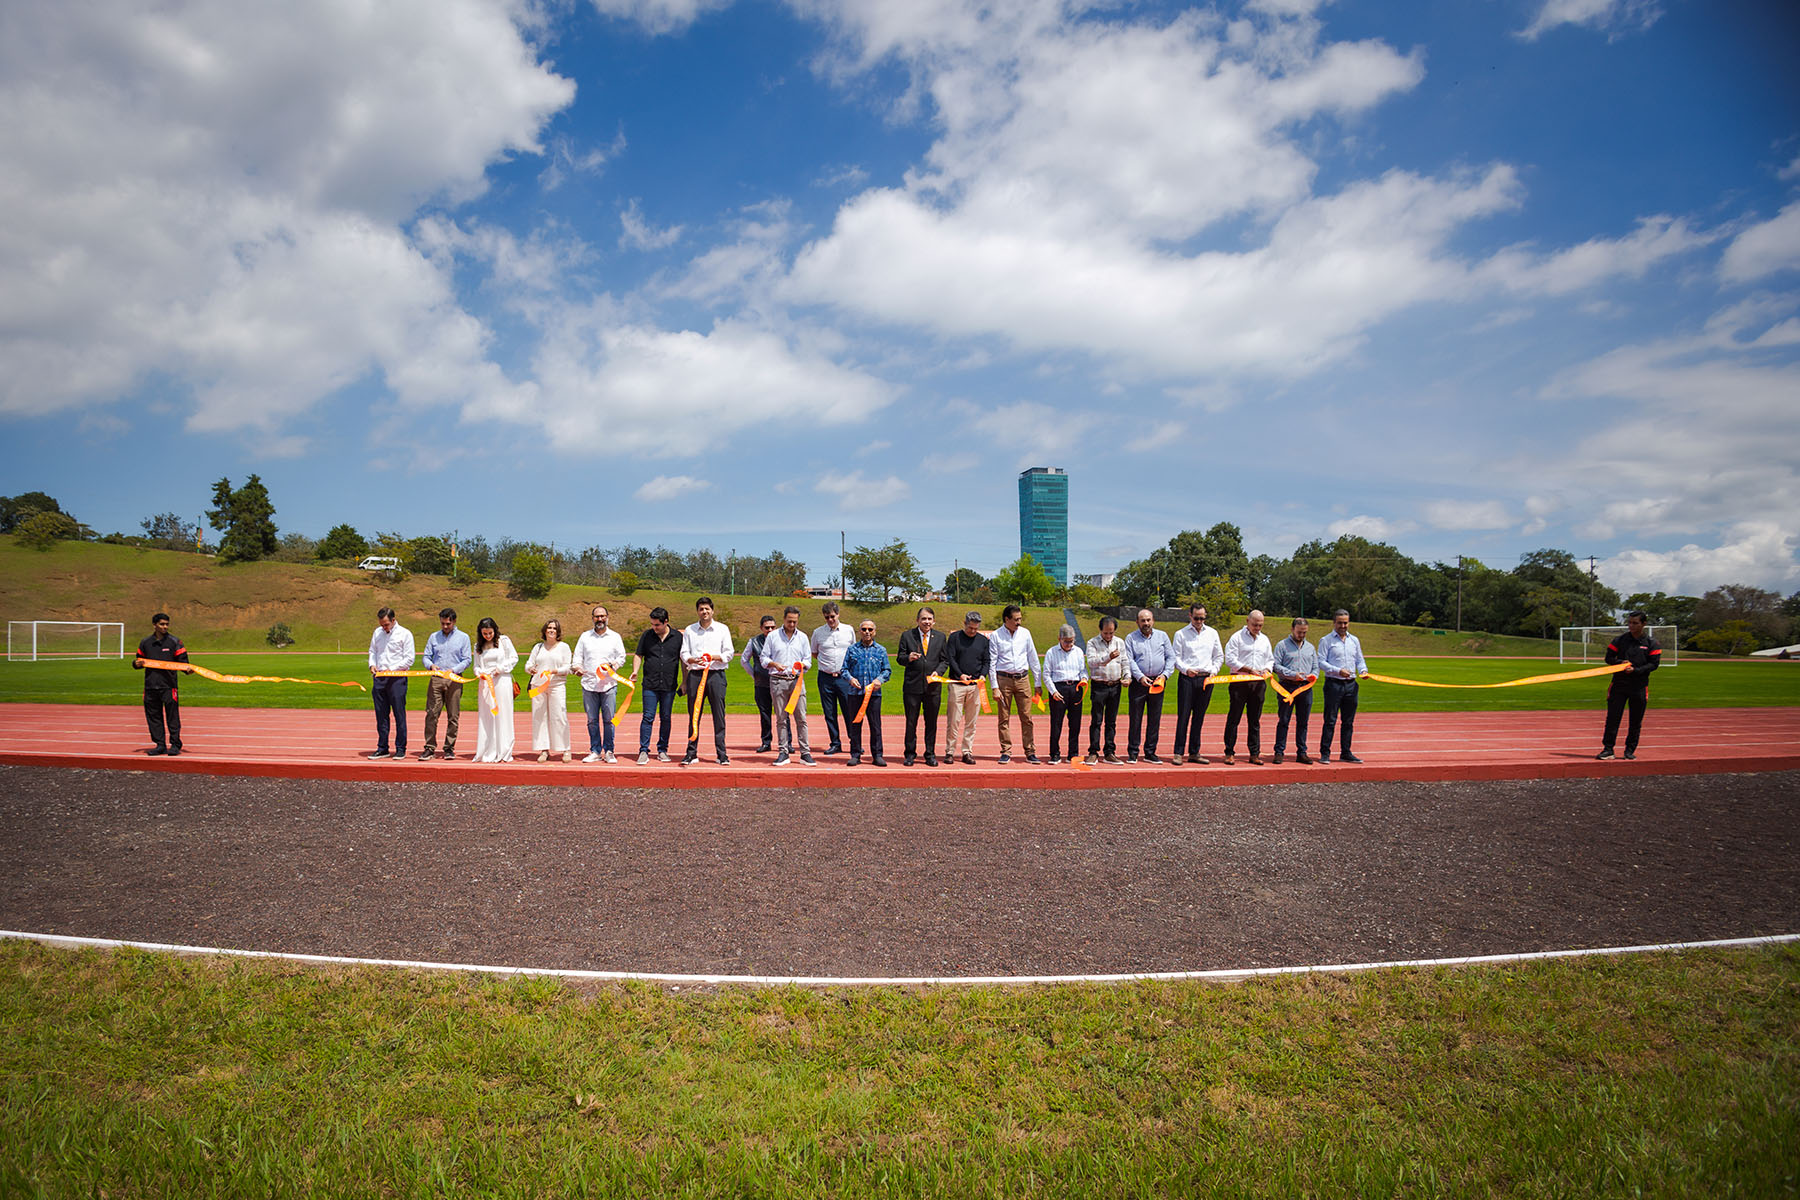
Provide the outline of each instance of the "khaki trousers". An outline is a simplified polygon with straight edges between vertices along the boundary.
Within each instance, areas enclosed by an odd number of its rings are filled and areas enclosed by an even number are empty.
[[[1030,673],[1014,678],[1002,675],[997,677],[997,702],[1000,751],[1002,755],[1010,755],[1012,748],[1009,705],[1017,708],[1024,750],[1027,755],[1035,755],[1034,732],[1031,711],[1032,683]]]
[[[979,712],[979,685],[951,682],[946,685],[949,703],[948,726],[946,744],[946,756],[972,755],[972,749],[976,719]]]

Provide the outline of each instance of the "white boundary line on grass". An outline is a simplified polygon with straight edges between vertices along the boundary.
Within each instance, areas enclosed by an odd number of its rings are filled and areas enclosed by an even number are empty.
[[[1768,945],[1800,941],[1800,933],[1719,940],[1380,962],[1258,968],[1076,975],[863,977],[696,974],[537,968],[346,957],[141,942],[0,930],[0,939],[27,940],[65,948],[133,949],[181,954],[273,959],[311,964],[366,966],[594,981],[641,981],[671,984],[836,987],[954,985],[970,986],[1080,984],[1194,980],[1238,981],[1271,976],[1355,972],[1385,969],[1499,964],[1565,958]]]

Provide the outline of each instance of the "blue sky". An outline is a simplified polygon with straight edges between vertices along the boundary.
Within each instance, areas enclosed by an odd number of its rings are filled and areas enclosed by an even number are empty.
[[[1468,554],[1501,568],[1543,545],[1596,556],[1613,586],[1695,593],[1727,581],[1800,588],[1800,191],[1800,21],[1791,4],[1637,0],[1265,0],[1225,5],[849,0],[407,0],[263,5],[14,2],[0,12],[0,491],[45,490],[103,533],[165,510],[198,515],[217,477],[263,476],[284,531],[461,531],[585,546],[639,543],[795,555],[826,576],[844,530],[852,546],[905,537],[935,578],[959,561],[990,573],[1017,556],[1016,473],[1053,464],[1071,473],[1071,570],[1110,571],[1186,529],[1237,522],[1252,553],[1290,554],[1301,541],[1359,531],[1425,560]]]

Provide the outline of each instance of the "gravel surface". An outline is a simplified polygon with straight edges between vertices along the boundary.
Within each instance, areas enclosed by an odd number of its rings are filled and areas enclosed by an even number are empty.
[[[1230,788],[1063,791],[877,789],[617,790],[284,780],[0,766],[0,926],[12,930],[295,952],[524,966],[681,972],[857,975],[1032,974],[1228,968],[1452,956],[1800,932],[1800,773],[1462,783],[1328,783]]]

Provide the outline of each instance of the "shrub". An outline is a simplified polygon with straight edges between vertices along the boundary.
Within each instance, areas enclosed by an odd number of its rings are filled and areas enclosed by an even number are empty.
[[[270,627],[265,635],[265,639],[267,643],[278,648],[284,648],[293,644],[295,640],[287,623],[278,622]]]
[[[49,551],[57,541],[80,538],[81,528],[75,520],[60,512],[38,511],[26,518],[16,526],[16,537],[21,544],[40,551]]]
[[[641,579],[635,572],[628,570],[619,570],[612,575],[611,590],[618,595],[625,596],[631,595],[641,585]]]
[[[509,592],[514,598],[529,599],[538,599],[550,594],[553,582],[550,565],[545,558],[534,550],[521,550],[513,556],[510,575]]]

